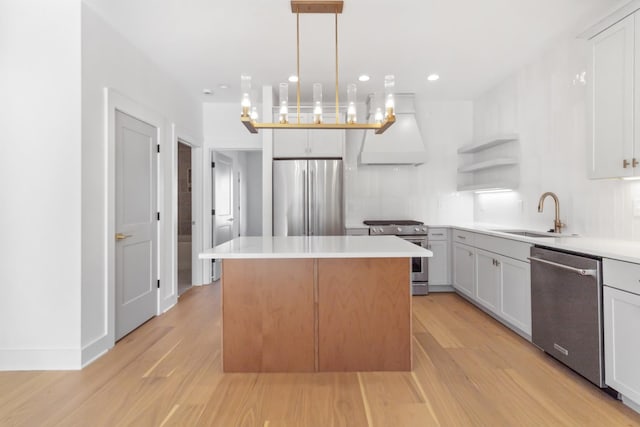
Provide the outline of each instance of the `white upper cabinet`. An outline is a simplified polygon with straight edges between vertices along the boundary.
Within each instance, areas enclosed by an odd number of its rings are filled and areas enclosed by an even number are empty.
[[[273,155],[274,158],[342,158],[344,149],[344,130],[322,129],[323,130],[294,129],[278,130],[274,130]],[[308,114],[301,114],[301,123],[309,123],[311,116]],[[290,114],[289,123],[296,123],[297,119],[296,114]],[[335,116],[327,115],[324,122],[330,123],[335,120]]]
[[[625,18],[596,36],[591,40],[592,44],[590,95],[591,117],[589,160],[588,169],[590,178],[610,178],[640,175],[640,135],[640,110],[634,114],[634,106],[640,107],[640,64],[634,67],[634,62],[640,59],[640,31],[636,28],[640,23],[640,15],[635,14]]]

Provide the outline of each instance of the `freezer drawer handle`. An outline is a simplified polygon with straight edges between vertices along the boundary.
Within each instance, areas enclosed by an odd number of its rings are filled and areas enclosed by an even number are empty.
[[[579,274],[583,276],[591,276],[596,277],[597,273],[597,269],[580,269],[557,263],[551,261],[545,260],[535,257],[526,257],[531,261],[539,262],[550,265],[573,272]]]

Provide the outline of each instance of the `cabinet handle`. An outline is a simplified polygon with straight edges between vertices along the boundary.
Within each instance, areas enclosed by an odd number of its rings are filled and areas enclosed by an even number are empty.
[[[444,236],[444,234],[442,233],[432,233],[433,236]],[[459,235],[458,237],[460,237]]]
[[[473,254],[470,250],[469,252],[469,256],[472,256]]]
[[[466,237],[459,235],[457,237],[462,240],[466,240]]]
[[[623,168],[627,168],[630,164],[630,163],[627,159],[623,159]]]
[[[639,163],[636,159],[637,158],[633,158],[632,161],[632,166],[633,168],[637,167]]]

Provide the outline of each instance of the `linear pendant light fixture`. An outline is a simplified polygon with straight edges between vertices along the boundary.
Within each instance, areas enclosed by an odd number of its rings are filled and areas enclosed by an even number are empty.
[[[385,76],[385,114],[382,113],[382,108],[378,108],[375,114],[374,123],[357,123],[356,114],[356,87],[354,83],[347,86],[348,101],[346,122],[342,123],[339,118],[338,73],[338,14],[342,13],[344,1],[298,0],[291,0],[291,11],[296,14],[297,25],[296,30],[297,64],[297,118],[296,123],[288,123],[288,83],[280,83],[279,118],[279,123],[257,123],[257,113],[256,108],[251,106],[251,77],[246,75],[241,76],[242,105],[241,121],[251,133],[257,133],[259,129],[374,129],[376,134],[381,134],[395,122],[394,101],[394,96],[393,92],[395,84],[394,75]],[[313,84],[313,123],[301,123],[300,116],[300,44],[299,15],[304,13],[331,13],[335,15],[335,107],[336,119],[335,123],[324,123],[322,119],[322,87],[320,83]]]

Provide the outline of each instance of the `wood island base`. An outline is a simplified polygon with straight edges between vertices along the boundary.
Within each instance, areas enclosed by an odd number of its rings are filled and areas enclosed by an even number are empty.
[[[410,258],[302,258],[270,259],[224,259],[222,278],[222,347],[224,372],[403,371],[412,370],[411,334]]]

